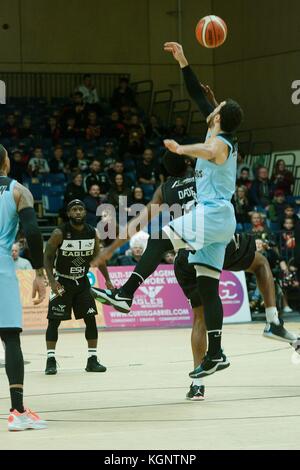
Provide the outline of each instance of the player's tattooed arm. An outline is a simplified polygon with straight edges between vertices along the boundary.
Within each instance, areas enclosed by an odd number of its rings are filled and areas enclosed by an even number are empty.
[[[52,289],[55,293],[58,282],[55,279],[53,272],[54,268],[54,264],[58,248],[61,244],[63,240],[63,235],[61,230],[57,228],[52,233],[46,245],[44,256],[44,264],[49,282]]]

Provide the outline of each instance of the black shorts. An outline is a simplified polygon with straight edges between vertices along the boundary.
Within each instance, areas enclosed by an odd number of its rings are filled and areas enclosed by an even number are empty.
[[[50,296],[47,319],[55,319],[63,321],[72,319],[72,309],[74,313],[75,319],[81,319],[89,316],[93,316],[97,315],[97,310],[94,298],[91,293],[89,278],[86,276],[77,280],[77,284],[75,281],[59,277],[58,276],[58,281],[64,288],[65,292],[61,296],[53,297],[52,292]]]
[[[255,257],[256,247],[255,240],[253,236],[246,234],[239,235],[235,235],[235,240],[233,241],[227,246],[225,256],[224,265],[223,269],[234,272],[245,271],[250,267]],[[175,259],[174,271],[178,282],[185,295],[190,301],[192,308],[196,308],[202,305],[202,301],[197,288],[196,273],[194,266],[188,263],[189,252],[186,250],[179,250],[178,254]]]

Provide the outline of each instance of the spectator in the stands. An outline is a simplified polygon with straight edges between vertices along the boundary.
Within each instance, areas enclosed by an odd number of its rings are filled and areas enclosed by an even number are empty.
[[[71,171],[79,171],[83,174],[87,173],[89,169],[89,162],[85,155],[84,151],[82,147],[77,147],[76,150],[75,157],[70,160],[69,166]]]
[[[50,170],[47,160],[44,158],[42,149],[40,146],[36,146],[34,150],[32,158],[29,160],[28,167],[28,171],[30,175],[31,176],[36,177],[40,175],[47,174],[51,171]]]
[[[101,163],[98,159],[94,159],[91,163],[90,168],[90,173],[87,174],[84,179],[84,188],[87,193],[89,192],[89,188],[94,184],[95,184],[99,185],[103,193],[107,193],[108,192],[110,187],[111,187],[108,176],[106,172],[102,171],[101,167]]]
[[[237,162],[237,178],[239,179],[241,175],[241,173],[243,169],[247,168],[249,172],[249,179],[252,180],[254,179],[252,169],[249,165],[245,163],[245,156],[243,153],[239,152],[238,151]]]
[[[125,212],[128,213],[129,208],[132,202],[131,195],[131,191],[126,185],[124,180],[124,176],[121,174],[116,174],[113,181],[112,187],[108,193],[108,203],[112,204],[116,209],[118,213],[121,209]]]
[[[280,230],[281,225],[283,221],[285,213],[285,210],[287,206],[284,193],[282,190],[276,190],[274,193],[274,198],[272,202],[269,207],[268,213],[268,217],[270,220],[271,224],[271,228],[274,230]]]
[[[26,138],[34,138],[34,134],[35,134],[33,130],[32,125],[31,117],[29,116],[24,116],[22,120],[22,124],[19,129],[19,138],[23,139]]]
[[[108,174],[109,178],[112,183],[115,181],[115,177],[117,174],[121,174],[123,176],[125,185],[126,187],[130,187],[131,185],[131,181],[124,173],[124,165],[123,161],[119,160],[118,160],[114,163],[113,167],[108,170]]]
[[[88,115],[87,127],[86,128],[85,132],[85,136],[88,141],[91,140],[96,140],[100,138],[101,136],[101,128],[96,111],[90,111]]]
[[[237,224],[237,231],[245,231],[249,230],[250,226],[250,217],[252,208],[249,202],[247,194],[247,190],[246,186],[241,186],[236,189],[233,200],[233,204],[234,206]]]
[[[257,176],[253,182],[250,192],[252,204],[256,206],[256,210],[263,212],[268,210],[273,198],[274,191],[274,187],[268,176],[268,171],[266,167],[260,167],[257,171]]]
[[[184,126],[184,121],[182,117],[178,116],[175,120],[175,123],[171,128],[169,132],[169,135],[171,139],[175,139],[178,142],[182,142],[184,139],[186,135],[187,130],[185,124]]]
[[[239,179],[238,177],[237,182],[237,186],[245,186],[249,191],[253,182],[250,180],[250,172],[248,167],[241,168]]]
[[[26,165],[24,163],[22,157],[22,153],[20,150],[17,150],[13,151],[12,156],[10,168],[10,177],[16,180],[20,183],[22,183],[25,177],[28,176],[27,171]]]
[[[97,184],[93,184],[92,186],[91,184],[88,194],[84,199],[84,203],[86,207],[87,214],[86,218],[86,222],[94,227],[96,227],[98,222],[101,218],[97,215],[97,210],[100,204],[105,201],[105,198],[101,197],[100,192],[100,188]]]
[[[53,157],[50,161],[49,163],[50,171],[51,173],[56,174],[60,173],[65,174],[67,173],[67,169],[65,165],[64,158],[64,153],[63,148],[61,145],[57,145],[54,150]]]
[[[143,124],[141,119],[138,114],[132,114],[130,118],[130,120],[128,126],[127,125],[128,131],[129,133],[135,131],[139,133],[140,135],[144,136],[146,132]]]
[[[118,157],[117,151],[113,142],[108,140],[105,144],[103,151],[100,155],[99,157],[102,163],[103,169],[103,170],[107,172],[111,169],[112,169]]]
[[[14,265],[16,270],[29,270],[33,269],[31,264],[30,261],[20,256],[20,247],[18,242],[17,242],[13,244],[12,251],[12,257],[14,261]]]
[[[110,118],[106,124],[105,135],[107,137],[110,139],[120,139],[124,138],[125,134],[125,126],[122,122],[120,118],[119,112],[117,110],[113,110],[111,113]]]
[[[76,117],[74,116],[68,116],[65,124],[62,128],[62,137],[65,139],[76,139],[79,135],[79,130],[76,124]]]
[[[271,234],[268,228],[266,227],[264,219],[261,214],[257,212],[253,212],[250,217],[251,221],[251,228],[249,232],[253,235],[256,239],[259,238],[263,240],[272,240]]]
[[[272,180],[274,184],[275,189],[279,189],[283,191],[286,196],[287,194],[287,196],[292,194],[292,189],[294,182],[294,178],[292,172],[286,169],[286,166],[284,160],[278,160],[276,163],[273,173],[272,178]]]
[[[75,199],[79,199],[79,200],[83,201],[86,195],[86,193],[83,186],[83,177],[81,173],[79,172],[75,172],[72,176],[71,183],[68,184],[65,191],[64,196],[64,202],[65,208],[68,204],[68,203]]]
[[[299,218],[296,214],[295,209],[292,205],[289,204],[285,206],[284,213],[284,218],[291,218],[294,222],[295,226],[297,222],[298,222]]]
[[[149,236],[144,232],[140,232],[132,237],[130,241],[130,252],[122,256],[118,257],[116,264],[122,266],[135,266],[140,260],[145,249],[147,245],[147,241]]]
[[[162,263],[165,264],[169,264],[173,265],[174,264],[175,256],[176,256],[175,251],[172,250],[170,251],[165,252],[162,259]]]
[[[19,136],[19,130],[18,128],[16,116],[12,113],[11,113],[7,115],[5,124],[1,129],[1,137],[9,138],[13,139],[14,138],[18,138]]]
[[[50,138],[52,139],[54,143],[58,141],[61,135],[61,130],[58,124],[57,118],[53,116],[51,116],[50,118],[49,116],[48,122],[45,129],[43,134],[45,138]]]
[[[137,161],[137,181],[141,186],[144,192],[145,198],[147,200],[151,199],[154,192],[157,181],[163,182],[163,176],[159,172],[156,164],[154,160],[154,157],[152,149],[148,148],[144,150],[142,161]]]
[[[136,158],[143,153],[145,147],[144,144],[144,134],[140,131],[134,129],[129,132],[128,136],[127,145],[125,148],[126,152],[130,154]]]
[[[99,100],[98,94],[95,86],[92,80],[92,78],[90,74],[85,74],[83,77],[83,83],[78,87],[78,91],[82,93],[83,102],[89,104],[96,104],[100,101]]]
[[[294,232],[295,226],[294,222],[292,218],[285,218],[283,222],[283,226],[282,237],[285,243],[285,247],[291,250],[295,248],[295,236]],[[292,252],[290,254],[292,257]]]
[[[146,137],[148,141],[151,145],[160,145],[165,135],[165,131],[163,127],[159,124],[158,118],[154,115],[151,115],[149,119],[149,123],[146,127]]]
[[[132,194],[132,203],[135,204],[145,204],[146,201],[145,201],[143,189],[139,186],[137,186],[133,189]]]
[[[128,78],[124,77],[119,80],[119,85],[114,91],[112,96],[111,103],[112,107],[119,110],[124,111],[136,106],[135,93],[130,87]]]

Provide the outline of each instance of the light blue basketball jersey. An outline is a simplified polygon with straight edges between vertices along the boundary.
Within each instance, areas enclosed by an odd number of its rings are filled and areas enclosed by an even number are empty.
[[[204,204],[214,203],[218,204],[218,201],[230,201],[235,191],[237,166],[237,145],[234,141],[233,137],[229,134],[218,134],[216,137],[226,143],[229,148],[229,154],[227,159],[223,164],[219,165],[207,160],[200,158],[197,159],[195,174],[197,194],[197,202]],[[208,132],[207,138],[210,136]]]
[[[11,256],[11,251],[13,243],[14,243],[18,228],[19,219],[13,193],[14,188],[16,181],[11,179],[7,177],[0,176],[0,256],[7,255]]]

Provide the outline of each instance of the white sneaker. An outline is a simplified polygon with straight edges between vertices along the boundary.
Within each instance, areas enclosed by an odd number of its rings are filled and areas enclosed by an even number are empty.
[[[25,409],[25,413],[20,413],[16,410],[12,410],[8,418],[8,431],[21,431],[29,429],[43,429],[47,428],[47,423],[40,418],[37,414],[29,409]]]
[[[291,313],[294,311],[288,306],[287,306],[283,308],[283,312],[286,313]]]

